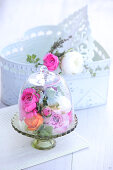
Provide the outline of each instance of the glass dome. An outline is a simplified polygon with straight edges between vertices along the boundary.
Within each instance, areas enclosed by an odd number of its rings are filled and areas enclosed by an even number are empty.
[[[49,72],[47,68],[43,66],[39,68],[37,72],[30,75],[20,92],[19,99],[19,122],[20,128],[25,130],[26,131],[34,134],[35,133],[39,134],[41,136],[49,136],[63,133],[67,131],[71,125],[73,121],[73,115],[71,97],[69,90],[63,78],[59,75],[52,72]]]

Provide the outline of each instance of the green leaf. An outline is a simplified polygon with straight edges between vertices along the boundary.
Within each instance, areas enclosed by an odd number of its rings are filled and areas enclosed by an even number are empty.
[[[88,72],[89,70],[90,75],[93,77],[97,76],[96,75],[96,72],[94,72],[98,70],[96,69],[95,71],[87,65],[84,65],[84,67]]]
[[[29,55],[27,55],[27,62],[30,62],[31,64],[31,56]]]
[[[36,57],[36,55],[34,54],[32,54],[32,59],[35,59]]]
[[[67,52],[71,52],[75,49],[73,48],[71,48],[67,50]]]
[[[42,105],[41,107],[40,103],[37,103],[37,108],[39,113],[41,113],[42,109]]]
[[[53,127],[49,126],[45,126],[47,127],[41,129],[38,131],[38,135],[44,137],[46,136],[47,137],[51,136],[53,131]]]
[[[35,54],[29,55],[28,53],[27,57],[26,61],[27,59],[27,62],[32,63],[36,63],[35,66],[37,68],[39,64],[40,66],[40,63],[38,63],[40,59],[37,57],[37,59]]]
[[[40,132],[40,136],[44,136],[42,137],[46,136],[49,136],[49,133],[45,130],[44,129]]]
[[[38,131],[41,131],[44,127],[43,123],[42,125],[39,126]]]
[[[38,58],[34,61],[38,62],[40,59]]]
[[[55,42],[54,42],[49,51],[51,53],[52,53],[56,50],[58,49],[56,48],[60,48],[64,45],[62,44],[67,41],[71,38],[73,37],[71,36],[70,36],[66,39],[62,39],[61,37]],[[58,51],[57,52],[58,54]]]
[[[48,126],[44,128],[49,134],[52,134],[53,128],[54,127]]]
[[[38,64],[35,64],[35,67],[38,68]]]
[[[93,73],[92,76],[95,77],[96,75],[96,73]]]
[[[43,106],[47,106],[48,105],[47,101],[48,97],[44,96],[43,101]]]

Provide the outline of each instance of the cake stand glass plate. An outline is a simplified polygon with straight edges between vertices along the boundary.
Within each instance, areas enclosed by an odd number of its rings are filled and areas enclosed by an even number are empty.
[[[56,143],[55,138],[61,137],[68,134],[73,131],[76,127],[78,122],[77,116],[75,114],[74,117],[73,121],[70,125],[66,132],[57,134],[55,136],[55,134],[48,137],[49,136],[40,136],[40,135],[35,133],[33,134],[32,132],[28,131],[25,130],[20,127],[19,122],[19,116],[17,112],[13,117],[11,121],[11,123],[14,129],[19,133],[28,137],[34,138],[33,142],[32,143],[32,147],[33,147],[40,150],[45,150],[50,149],[56,146]]]

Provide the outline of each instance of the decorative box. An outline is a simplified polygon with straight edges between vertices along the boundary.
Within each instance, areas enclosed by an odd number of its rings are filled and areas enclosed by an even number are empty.
[[[53,42],[60,37],[64,38],[72,35],[72,39],[66,43],[64,45],[63,49],[72,48],[81,53],[84,57],[85,65],[83,72],[78,74],[69,76],[67,75],[63,75],[68,84],[72,94],[73,102],[75,109],[82,109],[100,105],[105,104],[107,99],[108,84],[109,76],[110,58],[106,52],[100,44],[91,37],[91,32],[89,26],[88,18],[87,13],[87,7],[84,7],[70,16],[57,26],[41,26],[30,30],[25,33],[23,40],[17,42],[6,47],[0,52],[1,74],[1,98],[2,102],[8,105],[16,104],[18,101],[18,97],[20,89],[28,76],[33,72],[37,70],[36,69],[33,64],[26,63],[26,58],[27,54],[37,54],[42,61],[42,58],[48,51]]]

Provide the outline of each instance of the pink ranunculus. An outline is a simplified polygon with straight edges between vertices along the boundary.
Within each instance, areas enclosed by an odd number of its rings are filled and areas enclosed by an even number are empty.
[[[68,113],[64,114],[63,114],[59,111],[55,113],[54,111],[53,111],[51,116],[45,119],[44,118],[44,123],[50,126],[52,126],[55,133],[61,133],[66,132],[69,126],[69,118]]]
[[[20,100],[23,110],[24,108],[25,112],[30,112],[34,110],[35,108],[36,110],[36,103],[39,102],[40,96],[40,94],[36,93],[36,90],[32,88],[26,88],[25,90],[24,88],[21,98],[21,102]]]
[[[46,117],[47,117],[51,116],[52,112],[52,111],[50,107],[45,107],[44,109],[43,107],[42,114]]]
[[[56,127],[54,128],[57,128],[61,126],[62,126],[63,122],[63,118],[61,114],[53,114],[51,120],[52,125]]]
[[[45,55],[43,59],[43,63],[48,69],[48,70],[52,71],[56,70],[59,64],[59,62],[58,57],[50,53],[49,53]]]
[[[38,111],[35,109],[28,113],[26,113],[24,109],[21,107],[20,108],[20,119],[21,121],[25,119],[29,119],[32,118],[32,117],[37,115]]]

